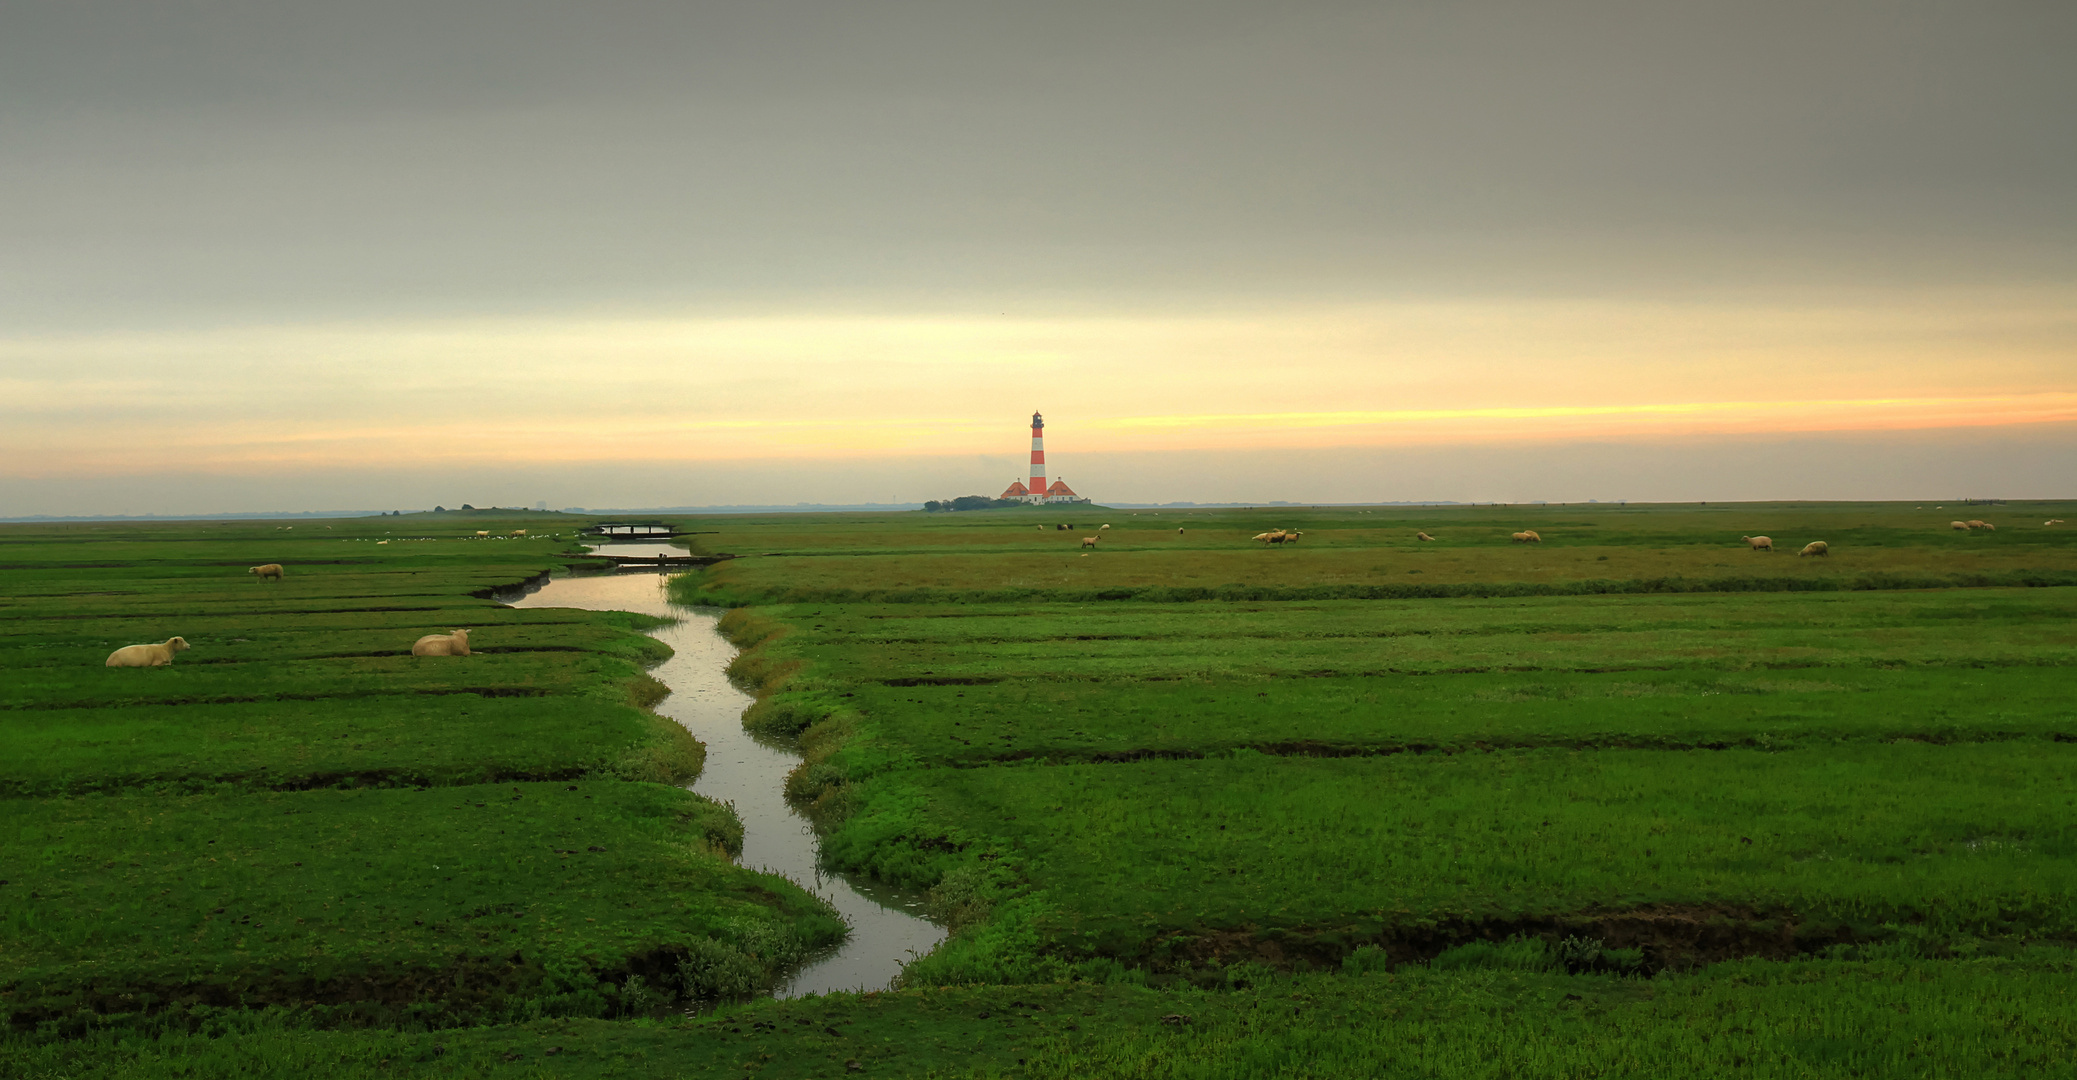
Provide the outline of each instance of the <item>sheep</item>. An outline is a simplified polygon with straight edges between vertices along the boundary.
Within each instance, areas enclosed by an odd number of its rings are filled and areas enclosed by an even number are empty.
[[[1179,536],[1184,535],[1184,529],[1179,527],[1177,531]]]
[[[249,567],[249,574],[257,576],[264,580],[269,578],[279,580],[284,576],[284,569],[282,565],[277,563],[271,563]]]
[[[458,629],[449,634],[435,634],[423,636],[415,642],[411,650],[412,656],[471,656],[468,640],[469,631],[465,629]]]
[[[1056,524],[1055,528],[1057,532],[1058,531],[1067,531],[1068,526],[1064,524]]]
[[[1423,531],[1418,532],[1416,537],[1418,541],[1428,542],[1436,539]]]
[[[1044,529],[1044,525],[1038,525],[1034,527],[1043,534]]]
[[[1533,530],[1512,533],[1512,543],[1541,543],[1541,536]]]
[[[1295,531],[1289,531],[1284,534],[1283,542],[1289,544],[1293,544],[1297,543],[1303,532]]]
[[[1107,531],[1112,527],[1106,523],[1099,526],[1099,532]]]
[[[491,534],[488,530],[475,530],[475,535],[479,537],[487,537]]]
[[[1264,543],[1266,545],[1270,543],[1277,542],[1276,538],[1281,536],[1281,532],[1264,532],[1251,537],[1251,540]]]
[[[1979,529],[1985,527],[1986,522],[1976,519],[1971,519],[1965,523],[1970,530]]]
[[[1773,548],[1771,538],[1766,536],[1742,536],[1742,540],[1748,543],[1751,550],[1756,551],[1766,550],[1771,552]]]
[[[524,529],[517,529],[512,532],[512,536],[524,537],[528,535],[528,530]]]
[[[2044,522],[2044,526],[2052,526],[2065,523],[2063,519],[2050,519]]]
[[[385,540],[377,541],[377,545],[380,546],[386,545],[390,543],[386,538]]]
[[[190,647],[182,637],[175,636],[162,643],[129,645],[116,650],[109,655],[105,663],[106,667],[144,667],[171,666],[176,653]]]
[[[1980,527],[1987,531],[1996,532],[1996,527],[1993,523],[1984,522]]]
[[[1970,531],[1970,525],[1963,521],[1956,520],[1950,522],[1950,528],[1955,531]]]
[[[1804,556],[1828,556],[1829,552],[1828,545],[1825,541],[1813,541],[1805,546],[1799,553],[1799,557]]]
[[[1092,549],[1096,548],[1099,536],[1088,536],[1081,539],[1081,546],[1086,549]]]

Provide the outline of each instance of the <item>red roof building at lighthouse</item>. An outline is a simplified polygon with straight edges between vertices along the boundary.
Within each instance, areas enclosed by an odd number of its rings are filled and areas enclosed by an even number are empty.
[[[1044,422],[1041,413],[1035,412],[1032,416],[1029,487],[1023,481],[1014,481],[999,498],[1038,503],[1086,502],[1059,479],[1047,484],[1043,439]]]

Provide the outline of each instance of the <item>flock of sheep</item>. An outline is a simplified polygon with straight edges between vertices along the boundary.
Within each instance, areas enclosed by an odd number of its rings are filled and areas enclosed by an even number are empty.
[[[111,653],[104,665],[108,667],[151,667],[171,665],[174,655],[191,647],[177,635],[164,642],[125,646]],[[412,656],[470,656],[467,629],[423,636],[411,648]],[[1302,531],[1278,529],[1257,534],[1250,539],[1268,545],[1298,544]],[[248,573],[264,580],[281,580],[286,572],[280,563],[271,563],[250,567]],[[1996,531],[1994,524],[1975,519],[1949,523],[1954,531]],[[1751,551],[1774,551],[1773,539],[1766,536],[1741,536]],[[1799,556],[1828,557],[1830,548],[1826,541],[1812,541],[1799,550]],[[1534,529],[1511,533],[1512,543],[1542,543],[1542,538]],[[1102,534],[1111,528],[1107,523],[1098,527],[1097,535],[1082,537],[1080,546],[1086,551],[1096,549]],[[1438,539],[1423,531],[1416,532],[1416,541],[1429,542]],[[1074,531],[1073,524],[1055,524],[1055,531]],[[2063,524],[2063,519],[2051,519],[2043,523],[2047,526]],[[511,536],[524,537],[527,530],[513,530]],[[476,536],[489,537],[488,530],[478,530]],[[1185,530],[1179,527],[1176,534],[1183,535]]]
[[[1302,531],[1277,529],[1253,535],[1250,540],[1268,545],[1298,544]],[[1829,557],[1829,546],[1826,541],[1812,541],[1799,550],[1799,556]],[[1773,540],[1766,536],[1741,536],[1753,551],[1774,551]],[[1511,533],[1511,542],[1540,544],[1544,540],[1534,529]],[[1995,531],[1995,527],[1981,521],[1953,522],[1953,527],[1959,530],[1985,529]],[[1111,528],[1107,523],[1098,528],[1099,535],[1082,538],[1081,547],[1086,550],[1096,549],[1101,533]],[[1416,541],[1431,542],[1438,539],[1422,530],[1416,533]],[[1075,527],[1070,524],[1055,524],[1055,531],[1072,531]],[[2050,525],[2063,523],[2059,518],[2044,523]],[[1045,532],[1045,526],[1039,525],[1037,531]],[[1178,536],[1185,531],[1178,527]]]
[[[164,642],[129,645],[119,648],[110,654],[105,662],[105,667],[150,667],[171,666],[176,654],[191,648],[182,636],[174,636]],[[418,639],[411,648],[412,656],[469,656],[468,629],[458,629],[446,634],[429,634]],[[285,576],[285,568],[277,562],[249,567],[248,574],[264,580],[282,580]],[[525,535],[521,529],[516,535]]]

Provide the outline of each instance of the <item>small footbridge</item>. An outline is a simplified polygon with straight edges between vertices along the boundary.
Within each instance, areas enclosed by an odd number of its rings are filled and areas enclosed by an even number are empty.
[[[669,539],[676,535],[674,527],[668,524],[656,522],[642,523],[599,523],[581,530],[580,535],[597,537],[616,541]]]

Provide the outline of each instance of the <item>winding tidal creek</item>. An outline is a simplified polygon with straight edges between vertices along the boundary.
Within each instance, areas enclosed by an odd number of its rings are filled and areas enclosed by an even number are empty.
[[[679,620],[649,633],[675,650],[673,656],[650,672],[672,690],[654,711],[683,725],[708,748],[705,766],[691,791],[732,806],[745,827],[740,865],[780,874],[828,901],[851,928],[847,939],[828,953],[814,957],[775,992],[778,997],[887,988],[905,962],[932,949],[946,936],[945,930],[921,917],[922,899],[867,882],[855,882],[821,869],[817,836],[808,820],[787,803],[782,791],[786,775],[801,759],[783,746],[759,740],[743,729],[741,716],[754,700],[729,683],[724,669],[738,651],[716,631],[721,609],[681,606],[668,601],[663,573],[652,571],[554,577],[536,589],[499,598],[515,608],[567,607],[591,610],[624,610]],[[663,546],[654,541],[596,546],[601,553],[645,556],[659,553]]]

